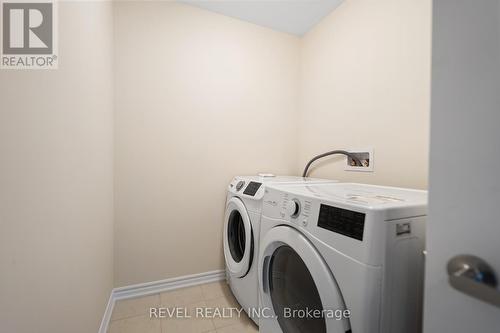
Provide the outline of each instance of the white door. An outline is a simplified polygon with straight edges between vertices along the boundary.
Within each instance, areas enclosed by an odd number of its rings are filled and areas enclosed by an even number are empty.
[[[500,280],[500,0],[434,0],[433,11],[433,45],[429,212],[427,232],[427,250],[424,322],[424,333],[500,332],[500,288],[494,284],[493,271]],[[475,257],[457,258],[461,255],[471,255]],[[453,266],[447,267],[454,257]]]
[[[247,210],[241,199],[234,197],[227,202],[224,224],[223,243],[226,266],[230,273],[239,278],[246,276],[250,268],[253,257],[254,244],[253,235],[250,218]]]
[[[261,295],[261,306],[264,311],[272,311],[260,319],[260,331],[266,333],[338,333],[351,332],[349,318],[339,320],[329,317],[329,311],[342,311],[346,310],[342,295],[330,270],[313,245],[299,231],[287,226],[278,226],[271,229],[262,240],[262,254],[259,260],[260,273],[259,280]],[[304,316],[305,311],[316,311],[312,318],[308,315]]]

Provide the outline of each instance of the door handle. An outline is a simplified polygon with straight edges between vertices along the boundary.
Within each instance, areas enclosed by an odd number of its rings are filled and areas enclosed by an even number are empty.
[[[491,304],[500,307],[500,292],[497,288],[498,283],[495,271],[482,259],[472,255],[461,255],[454,257],[448,262],[447,269],[449,277],[449,282],[452,287],[470,296]]]
[[[269,292],[269,281],[268,283],[269,276],[269,272],[270,256],[266,256],[263,261],[262,280],[262,284],[263,292],[266,294],[270,293]]]

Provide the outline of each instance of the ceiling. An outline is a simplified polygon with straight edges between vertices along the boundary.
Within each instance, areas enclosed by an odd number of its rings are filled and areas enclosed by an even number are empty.
[[[250,22],[256,24],[280,31],[300,36],[304,35],[308,31],[314,26],[323,18],[335,9],[344,0],[177,0],[180,2],[192,5],[218,13]]]

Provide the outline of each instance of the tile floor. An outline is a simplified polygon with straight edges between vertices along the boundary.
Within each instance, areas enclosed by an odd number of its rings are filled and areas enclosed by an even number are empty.
[[[107,333],[237,333],[257,333],[259,328],[242,312],[240,317],[236,314],[229,318],[225,318],[214,316],[214,318],[201,318],[195,315],[197,308],[217,309],[221,311],[225,308],[240,308],[240,307],[224,281],[180,289],[143,297],[119,301],[115,305]],[[177,308],[187,312],[192,318],[150,318],[150,308],[161,308]]]

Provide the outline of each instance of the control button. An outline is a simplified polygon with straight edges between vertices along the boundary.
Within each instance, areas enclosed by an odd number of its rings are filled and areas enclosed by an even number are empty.
[[[296,218],[300,213],[300,202],[296,199],[292,199],[294,200],[289,201],[286,206],[286,210],[287,214],[293,218]]]
[[[236,186],[236,190],[239,191],[240,191],[243,186],[245,185],[245,182],[241,180],[241,181],[238,182]]]

